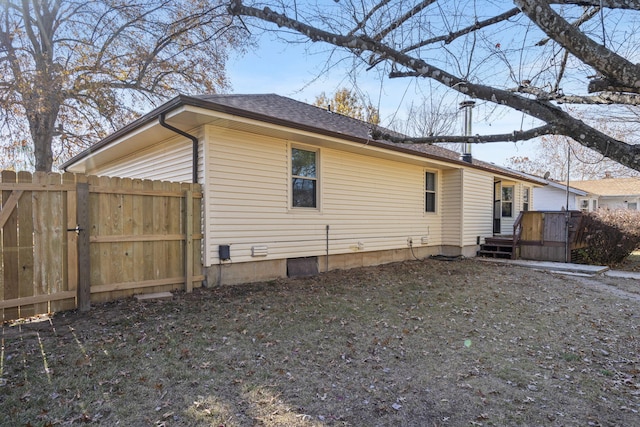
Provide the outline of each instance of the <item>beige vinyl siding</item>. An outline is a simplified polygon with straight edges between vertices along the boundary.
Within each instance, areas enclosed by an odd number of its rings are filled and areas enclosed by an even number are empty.
[[[484,172],[466,168],[463,172],[463,187],[464,195],[463,200],[464,224],[462,246],[475,245],[477,241],[477,236],[485,237],[492,236],[493,226],[493,186],[494,180],[493,175]]]
[[[268,246],[268,259],[325,255],[326,251],[326,227],[329,226],[329,253],[333,254],[401,248],[407,248],[407,238],[412,237],[415,246],[420,246],[422,236],[429,236],[429,245],[440,244],[440,215],[424,213],[424,168],[321,147],[318,152],[319,187],[318,208],[290,208],[290,147],[315,150],[315,147],[284,140],[247,133],[235,132],[211,127],[208,132],[210,136],[207,149],[210,157],[206,173],[207,237],[206,265],[218,264],[218,244],[231,244],[231,262],[241,262],[264,259],[251,257],[251,246]]]
[[[461,242],[462,228],[462,207],[463,203],[462,198],[462,170],[449,170],[445,171],[441,174],[442,180],[439,212],[441,213],[442,227],[442,244],[452,246],[460,246]]]
[[[171,139],[152,146],[144,150],[87,171],[86,173],[104,176],[111,176],[181,182],[192,182],[192,142],[184,137]]]

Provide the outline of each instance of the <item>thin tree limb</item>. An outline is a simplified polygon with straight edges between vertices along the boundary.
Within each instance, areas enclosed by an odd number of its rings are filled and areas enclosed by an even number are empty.
[[[259,9],[246,6],[239,0],[232,0],[228,9],[234,15],[243,15],[255,17],[295,31],[306,36],[312,41],[321,41],[359,53],[367,51],[411,70],[402,74],[433,79],[450,88],[472,98],[481,99],[500,105],[504,105],[525,113],[544,122],[542,129],[533,130],[533,134],[542,130],[572,137],[580,143],[616,160],[629,167],[640,170],[640,146],[633,146],[609,136],[589,126],[546,100],[532,99],[519,94],[489,86],[467,81],[419,59],[365,36],[347,36],[330,32],[308,25],[267,8]],[[515,0],[526,6],[534,0]],[[564,29],[567,26],[576,30],[564,20],[564,24],[556,25]],[[552,12],[547,3],[543,9],[545,13]],[[529,15],[536,15],[539,11],[534,12],[528,11]],[[556,14],[555,19],[562,19]],[[629,62],[622,58],[624,62]]]
[[[394,135],[376,130],[372,130],[372,138],[381,139],[396,143],[411,144],[427,144],[451,142],[454,143],[485,143],[525,141],[545,135],[553,134],[557,131],[553,125],[544,125],[539,127],[523,131],[515,131],[505,134],[483,135],[466,136],[454,135],[444,135],[408,138],[400,138]]]
[[[496,16],[483,21],[479,21],[472,25],[457,31],[448,34],[435,37],[428,39],[402,49],[402,52],[407,53],[422,47],[442,41],[446,44],[449,44],[458,38],[467,34],[509,19],[521,13],[520,8],[513,8],[508,11]]]
[[[577,28],[584,23],[588,21],[596,15],[597,15],[600,10],[599,6],[588,10],[584,12],[582,16],[572,23],[573,26]],[[534,45],[538,46],[542,46],[548,43],[551,39],[547,37],[541,40]]]
[[[595,42],[565,20],[551,8],[546,0],[515,0],[516,3],[529,18],[552,39],[564,47],[583,62],[589,65],[613,81],[618,81],[621,86],[633,88],[635,93],[640,91],[640,67],[602,45]]]
[[[520,86],[510,90],[514,92],[533,95],[539,100],[554,101],[561,104],[605,105],[619,104],[622,105],[631,105],[635,106],[640,105],[640,94],[605,92],[592,96],[566,95],[559,92],[549,92],[537,87],[529,86]]]
[[[436,0],[423,0],[422,2],[412,8],[393,22],[388,26],[380,31],[376,34],[371,37],[376,40],[381,40],[387,35],[391,32],[399,27],[405,22],[412,17],[429,6],[433,4]]]

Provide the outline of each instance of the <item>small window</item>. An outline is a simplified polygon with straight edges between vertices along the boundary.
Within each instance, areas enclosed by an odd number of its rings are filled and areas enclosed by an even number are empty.
[[[317,192],[318,188],[317,181],[317,152],[292,148],[291,168],[292,176],[292,206],[303,208],[317,208]]]
[[[513,217],[513,210],[514,190],[514,186],[502,186],[502,217]]]
[[[597,200],[593,199],[595,200],[592,200],[592,211],[596,211],[597,209]]]
[[[627,208],[631,210],[637,210],[638,206],[639,205],[635,202],[630,202],[627,204]]]
[[[589,200],[587,199],[582,199],[581,202],[580,210],[584,212],[588,212],[589,210]]]
[[[523,192],[523,211],[527,212],[528,210],[529,212],[530,194],[530,188],[528,187],[524,187]]]
[[[426,172],[426,177],[425,184],[426,182],[425,201],[425,212],[429,212],[434,213],[436,212],[436,174],[431,172]]]

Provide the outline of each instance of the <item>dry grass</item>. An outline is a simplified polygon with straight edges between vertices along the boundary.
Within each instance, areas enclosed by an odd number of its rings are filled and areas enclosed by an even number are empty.
[[[629,271],[640,272],[640,249],[635,251],[628,257],[618,266],[614,268]]]
[[[621,298],[576,278],[470,260],[451,262],[426,260],[323,274],[318,277],[196,291],[192,294],[178,294],[170,301],[141,303],[129,300],[94,307],[89,314],[61,313],[46,321],[3,327],[0,373],[0,425],[41,426],[81,423],[134,426],[464,426],[474,425],[571,426],[626,426],[638,423],[640,406],[640,343],[638,336],[640,305],[638,298]]]

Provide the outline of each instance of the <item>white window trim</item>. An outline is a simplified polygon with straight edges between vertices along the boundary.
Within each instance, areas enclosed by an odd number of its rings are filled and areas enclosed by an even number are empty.
[[[441,195],[440,182],[441,180],[439,170],[428,169],[424,169],[422,174],[423,184],[423,204],[422,209],[424,215],[438,215],[440,208],[440,193]],[[427,211],[426,208],[427,181],[426,176],[427,173],[431,173],[434,174],[435,182],[435,189],[433,192],[435,195],[435,211]]]
[[[590,212],[591,206],[591,199],[587,198],[579,198],[578,200],[578,204],[577,209],[583,212]],[[583,206],[586,204],[586,207]]]
[[[515,216],[515,211],[516,207],[515,200],[516,186],[512,184],[506,185],[503,184],[501,187],[501,196],[500,194],[501,200],[501,218],[514,218]],[[512,199],[509,201],[505,201],[503,197],[505,188],[511,188],[512,190]],[[503,209],[502,209],[505,202],[507,203],[511,203],[511,215],[507,216],[503,215]]]
[[[287,175],[288,179],[287,183],[288,207],[288,211],[294,213],[316,213],[321,212],[322,201],[321,198],[322,190],[321,179],[322,175],[321,164],[321,149],[318,147],[295,143],[289,143],[287,149]],[[297,149],[316,153],[316,175],[315,179],[316,183],[316,207],[293,207],[293,194],[292,183],[293,179],[292,166],[292,149]]]

